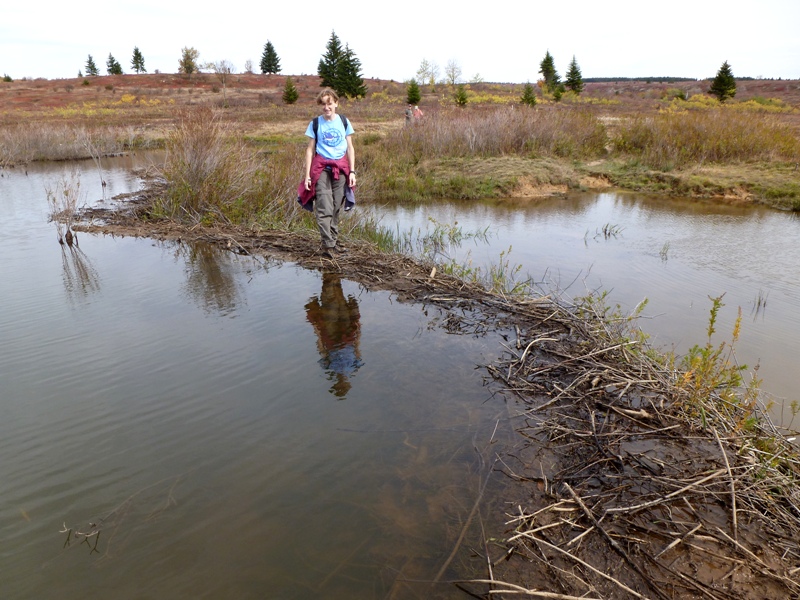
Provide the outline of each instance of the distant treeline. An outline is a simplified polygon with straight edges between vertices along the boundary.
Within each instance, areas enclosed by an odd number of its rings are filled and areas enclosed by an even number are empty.
[[[703,81],[694,78],[674,77],[604,77],[584,78],[583,83],[599,83],[622,82],[635,82],[637,81],[649,83],[655,82],[664,83],[686,82]],[[743,77],[736,76],[735,80],[750,81],[758,79],[769,80],[775,80],[775,78],[765,78]],[[779,82],[783,78],[777,78]],[[713,77],[709,77],[708,79],[713,79]]]
[[[633,81],[652,82],[671,83],[685,81],[698,81],[694,78],[672,77],[595,77],[593,78],[585,78],[582,80],[586,83],[603,83],[616,82]]]

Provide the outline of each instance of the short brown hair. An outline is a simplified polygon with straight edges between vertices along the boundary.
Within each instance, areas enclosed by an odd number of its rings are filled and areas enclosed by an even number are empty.
[[[338,103],[339,97],[334,90],[329,88],[325,88],[317,95],[317,104],[323,104],[326,96],[331,98],[334,103]]]

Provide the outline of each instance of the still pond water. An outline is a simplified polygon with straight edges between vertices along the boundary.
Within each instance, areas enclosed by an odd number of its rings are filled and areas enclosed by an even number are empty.
[[[0,205],[6,244],[0,271],[0,537],[0,589],[4,598],[81,598],[98,592],[118,598],[194,597],[223,598],[306,598],[465,597],[453,587],[418,584],[440,575],[486,475],[490,441],[508,435],[510,409],[485,386],[478,365],[491,362],[501,350],[497,339],[449,335],[436,326],[437,314],[427,307],[397,303],[389,293],[368,292],[354,283],[280,264],[149,240],[79,234],[79,250],[59,247],[44,194],[71,166],[37,165],[5,172],[0,180]],[[475,230],[490,226],[489,242],[451,249],[452,255],[486,265],[511,246],[510,260],[538,281],[576,296],[594,289],[610,290],[612,300],[629,309],[648,297],[643,325],[658,344],[682,350],[703,339],[711,297],[726,293],[719,333],[729,333],[738,305],[746,317],[738,356],[750,365],[760,360],[764,387],[780,399],[773,413],[788,425],[800,338],[799,222],[787,214],[604,193],[522,204],[441,203],[435,207],[380,207],[385,224],[424,228],[431,218]],[[133,157],[105,164],[106,196],[138,189]],[[99,179],[91,164],[83,163],[80,185],[90,203],[99,195]],[[470,559],[465,548],[441,578],[465,575]],[[607,223],[617,228],[616,236],[597,235]],[[759,296],[767,300],[766,308],[754,311]],[[75,533],[101,532],[85,540]]]
[[[688,200],[620,193],[601,193],[528,201],[438,203],[433,206],[392,206],[380,208],[383,224],[424,231],[434,223],[457,224],[466,232],[479,232],[489,226],[489,243],[467,242],[447,253],[459,262],[483,267],[508,259],[510,267],[521,267],[517,280],[529,278],[547,292],[557,291],[568,298],[607,291],[609,305],[619,304],[628,315],[644,300],[648,300],[639,325],[651,336],[651,345],[683,354],[694,345],[706,343],[712,297],[724,297],[713,342],[730,341],[738,311],[742,309],[742,329],[736,353],[739,363],[754,367],[772,401],[771,415],[776,423],[796,429],[800,426],[800,414],[793,421],[791,403],[800,400],[798,381],[800,354],[800,220],[796,215],[764,208],[736,207]]]
[[[49,222],[44,186],[54,187],[65,167],[34,165],[0,177],[0,205],[6,248],[0,267],[0,483],[0,598],[152,598],[357,598],[464,597],[450,584],[435,587],[414,582],[434,580],[453,549],[487,473],[491,442],[509,431],[507,406],[492,396],[475,367],[496,358],[498,341],[449,335],[435,325],[435,310],[396,302],[389,293],[369,293],[352,282],[285,265],[150,240],[79,234],[80,247],[71,251],[57,244],[55,226]],[[104,169],[109,197],[140,185],[124,160]],[[90,163],[81,177],[81,190],[101,190]],[[441,575],[444,580],[463,573],[464,549]],[[502,513],[484,515],[487,526]]]

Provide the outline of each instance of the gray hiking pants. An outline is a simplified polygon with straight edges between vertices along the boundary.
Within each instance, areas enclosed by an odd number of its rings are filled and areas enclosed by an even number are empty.
[[[315,214],[318,227],[320,231],[322,246],[330,249],[336,245],[338,237],[338,220],[344,204],[346,182],[344,172],[340,172],[339,180],[334,180],[332,172],[326,170],[321,173],[316,185]]]

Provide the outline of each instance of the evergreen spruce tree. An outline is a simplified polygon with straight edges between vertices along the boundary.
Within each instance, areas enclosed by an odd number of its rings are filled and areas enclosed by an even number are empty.
[[[547,50],[545,58],[541,62],[539,71],[542,75],[544,80],[546,89],[551,93],[555,91],[560,83],[560,77],[555,68],[553,56]]]
[[[144,64],[144,58],[138,47],[134,47],[133,52],[131,63],[131,69],[137,73],[146,73],[147,71]]]
[[[123,74],[122,68],[119,62],[115,59],[110,52],[106,63],[107,69],[107,73],[110,75],[119,75]]]
[[[87,77],[88,76],[98,76],[99,72],[91,54],[88,57],[85,67]]]
[[[420,103],[421,97],[421,92],[418,84],[415,79],[411,79],[407,86],[407,103],[409,104],[416,105]]]
[[[284,103],[289,105],[293,104],[297,101],[299,97],[299,93],[296,87],[293,82],[291,77],[287,77],[285,84],[283,93],[282,98]]]
[[[349,98],[363,98],[367,93],[367,89],[361,74],[361,62],[347,44],[341,59],[337,65],[335,80],[337,86],[333,88],[339,95]]]
[[[341,68],[340,65],[344,57],[344,51],[342,47],[341,42],[333,31],[326,47],[326,52],[321,59],[318,66],[318,74],[321,78],[320,87],[330,87],[338,92],[337,77]]]
[[[326,47],[326,52],[321,59],[318,66],[318,74],[321,79],[320,86],[325,87],[330,87],[340,96],[354,98],[366,96],[367,90],[361,74],[361,62],[347,44],[343,49],[340,40],[333,31]]]
[[[566,76],[565,86],[576,94],[580,94],[584,88],[584,84],[581,72],[574,55],[570,64]]]
[[[280,60],[273,46],[270,41],[267,41],[264,47],[261,59],[260,66],[262,74],[276,74],[281,71]]]
[[[468,97],[464,83],[459,85],[458,85],[456,93],[454,94],[454,98],[456,105],[463,108],[467,105],[468,101]]]
[[[536,97],[533,85],[529,82],[527,82],[524,87],[522,95],[520,99],[523,104],[532,107],[536,105]]]
[[[733,98],[736,93],[736,83],[730,66],[726,60],[719,70],[711,85],[709,92],[713,96],[717,97],[719,101],[723,103],[729,98]]]

